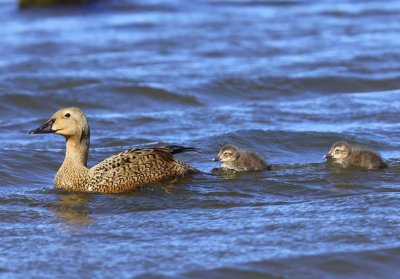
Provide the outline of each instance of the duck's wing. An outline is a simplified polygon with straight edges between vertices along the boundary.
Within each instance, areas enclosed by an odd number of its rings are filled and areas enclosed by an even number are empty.
[[[193,148],[188,148],[180,146],[165,146],[167,147],[147,148],[135,148],[124,151],[106,159],[93,167],[88,171],[91,178],[89,185],[89,191],[112,193],[118,193],[130,191],[147,184],[171,179],[198,172],[194,168],[174,158],[172,155],[183,152],[193,150]]]

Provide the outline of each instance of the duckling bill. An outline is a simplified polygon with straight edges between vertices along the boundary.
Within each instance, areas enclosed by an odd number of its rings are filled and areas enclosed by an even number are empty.
[[[64,161],[57,173],[54,182],[54,186],[59,189],[63,189],[71,191],[90,192],[113,193],[121,193],[134,190],[144,185],[162,181],[175,180],[186,175],[198,173],[199,171],[185,163],[178,160],[173,157],[175,154],[193,150],[194,149],[175,145],[152,148],[135,148],[124,151],[106,159],[98,164],[90,168],[87,167],[87,163],[90,140],[90,128],[85,114],[78,108],[74,107],[59,109],[48,121],[36,129],[30,131],[30,134],[54,133],[64,136],[66,140],[66,152]]]
[[[354,145],[344,141],[339,141],[334,144],[329,151],[325,156],[325,158],[333,160],[337,164],[344,166],[352,165],[369,169],[382,169],[387,167],[387,165],[378,153],[367,148],[362,146]]]
[[[238,147],[234,145],[228,144],[221,148],[217,156],[212,161],[222,161],[221,168],[231,169],[237,171],[254,171],[269,170],[270,168],[264,159],[258,154],[254,152],[239,149]]]

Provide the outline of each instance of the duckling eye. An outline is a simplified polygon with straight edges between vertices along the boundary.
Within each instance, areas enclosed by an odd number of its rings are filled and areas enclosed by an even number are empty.
[[[71,117],[70,116],[70,113],[66,113],[65,116],[67,118]]]

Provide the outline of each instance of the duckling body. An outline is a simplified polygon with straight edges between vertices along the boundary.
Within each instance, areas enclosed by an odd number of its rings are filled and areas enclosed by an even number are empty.
[[[254,152],[240,149],[237,146],[228,144],[224,146],[219,152],[217,156],[212,160],[217,161],[222,161],[221,167],[224,168],[233,170],[238,171],[258,171],[265,170],[269,169],[269,167],[263,158],[258,154]]]
[[[54,133],[62,135],[66,138],[66,153],[64,161],[57,173],[54,182],[54,186],[59,189],[63,189],[71,191],[91,192],[114,193],[121,193],[134,190],[144,185],[157,182],[172,180],[182,177],[186,175],[198,173],[198,170],[174,158],[172,155],[183,152],[193,150],[193,148],[187,148],[179,146],[169,146],[153,148],[135,149],[130,149],[108,158],[91,168],[87,168],[87,160],[89,148],[90,136],[89,126],[85,114],[78,108],[66,108],[58,111],[44,124],[38,128],[29,132],[34,134],[41,133]]]
[[[334,162],[344,166],[352,165],[369,169],[382,169],[387,167],[387,164],[383,160],[379,154],[367,148],[362,146],[354,145],[348,143],[344,141],[341,141],[336,143],[332,146],[330,150],[325,156],[325,158],[332,159],[334,160]]]

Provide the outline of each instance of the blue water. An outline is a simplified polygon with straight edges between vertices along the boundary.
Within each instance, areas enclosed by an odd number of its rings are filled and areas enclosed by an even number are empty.
[[[278,277],[329,278],[346,277],[399,278],[400,218],[398,214],[400,162],[399,124],[400,102],[400,1],[140,1],[102,1],[80,6],[20,9],[14,0],[1,1],[0,54],[0,276],[6,278],[147,277],[217,278]],[[116,195],[69,193],[53,189],[54,176],[64,157],[65,140],[55,135],[28,135],[28,131],[40,125],[58,109],[76,105],[85,111],[91,126],[90,166],[116,153],[129,148],[177,144],[199,148],[197,152],[180,154],[178,158],[208,173],[220,166],[211,160],[224,144],[230,143],[259,152],[273,167],[273,171],[242,174],[225,174],[214,170],[212,175],[199,175],[183,179],[173,191],[166,191],[164,185],[151,185],[138,192]],[[355,168],[343,169],[325,162],[323,156],[338,139],[364,144],[380,152],[389,165],[387,170],[371,171]]]

